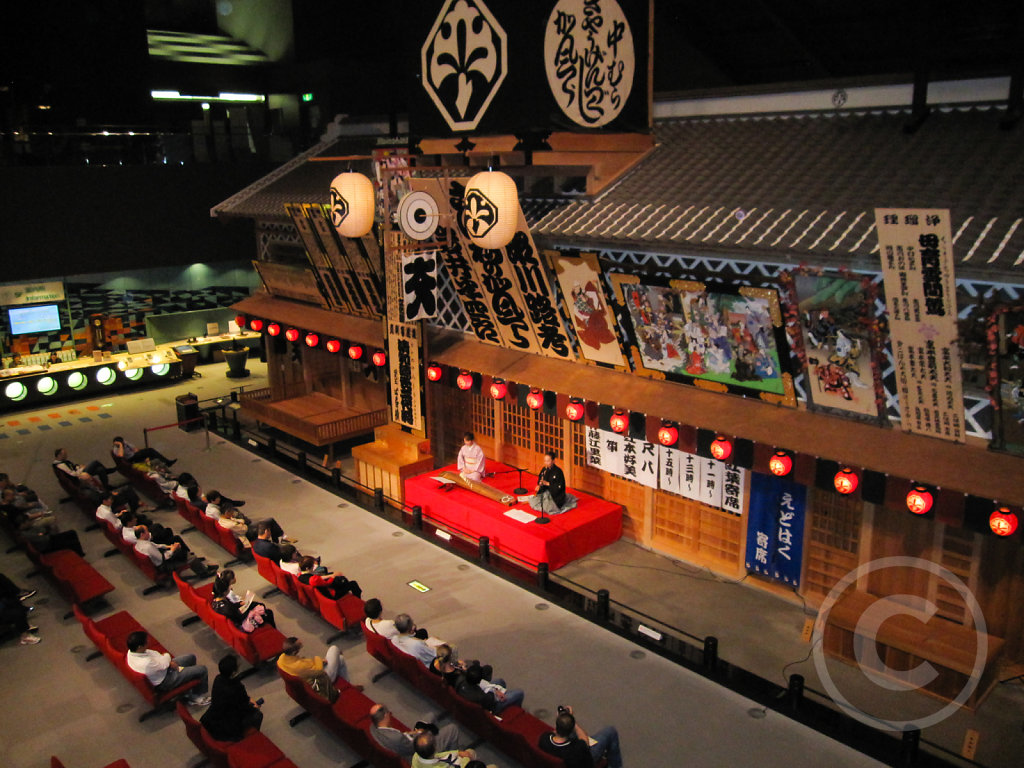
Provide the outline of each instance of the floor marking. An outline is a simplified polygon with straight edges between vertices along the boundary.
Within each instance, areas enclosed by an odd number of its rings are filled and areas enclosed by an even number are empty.
[[[48,414],[49,418],[61,418],[61,414],[59,413],[52,413]]]
[[[62,422],[58,422],[60,426],[66,427],[68,426],[72,426],[72,422],[68,421],[60,421]]]
[[[30,422],[36,423],[41,421],[42,419],[39,417],[29,417],[28,420]]]
[[[8,421],[7,424],[9,426],[16,426],[20,425],[20,421],[15,420],[13,421]]]
[[[108,413],[100,413],[99,415],[98,413],[98,418],[106,419],[108,418],[112,418],[112,414]]]
[[[52,427],[48,424],[41,424],[43,425],[39,425],[38,429],[41,431],[47,431],[52,429]]]
[[[81,417],[77,420],[80,422],[84,422],[83,423],[87,422],[91,422],[93,420],[89,417]]]
[[[22,428],[24,429],[19,429],[17,430],[17,434],[22,435],[27,435],[31,433],[30,430],[26,429]]]
[[[99,410],[99,406],[87,406],[86,409],[91,411],[95,411]]]

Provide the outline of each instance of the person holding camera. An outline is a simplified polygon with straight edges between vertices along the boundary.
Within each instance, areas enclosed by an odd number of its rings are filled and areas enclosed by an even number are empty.
[[[618,733],[614,726],[608,726],[598,731],[591,737],[578,725],[573,714],[572,707],[559,705],[554,731],[542,734],[538,742],[539,750],[560,758],[567,768],[592,768],[596,762],[603,758],[607,759],[609,768],[622,768],[623,764],[620,750]]]
[[[250,729],[260,730],[263,719],[263,714],[260,708],[264,700],[261,698],[255,701],[250,698],[243,683],[235,676],[238,669],[238,655],[230,653],[218,662],[218,673],[212,687],[211,704],[199,721],[213,739],[224,741],[240,741]]]
[[[450,723],[440,728],[425,716],[409,731],[402,731],[395,727],[391,712],[385,705],[375,704],[370,711],[371,726],[370,731],[371,735],[378,744],[407,760],[412,760],[415,752],[414,741],[419,734],[428,731],[435,736],[435,750],[445,752],[458,749],[463,737],[457,725]]]

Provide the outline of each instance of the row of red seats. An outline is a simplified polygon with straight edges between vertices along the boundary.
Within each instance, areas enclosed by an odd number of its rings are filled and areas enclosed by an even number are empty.
[[[250,549],[244,546],[236,536],[228,530],[219,525],[216,520],[207,517],[203,511],[188,501],[175,496],[174,502],[180,516],[193,528],[197,529],[228,552],[234,559],[224,565],[229,566],[242,562],[248,562],[252,557]]]
[[[294,575],[280,568],[279,564],[254,552],[253,556],[260,574],[277,589],[298,602],[304,607],[320,616],[343,633],[357,629],[365,616],[363,599],[348,594],[335,601],[315,588],[303,583]],[[333,642],[337,636],[328,639],[328,643]]]
[[[355,687],[339,677],[334,686],[339,690],[338,698],[333,704],[317,694],[301,679],[285,672],[279,668],[278,672],[283,680],[287,693],[305,712],[289,721],[293,727],[308,716],[313,717],[363,758],[369,760],[377,768],[409,768],[409,763],[393,752],[379,745],[371,734],[369,713],[375,702]],[[403,731],[409,729],[393,718],[392,726]]]
[[[84,492],[81,481],[60,470],[54,464],[53,471],[62,490],[66,495],[68,500],[73,501],[80,510],[89,520],[89,525],[85,530],[89,530],[96,527],[95,512],[97,505],[93,496],[87,496]]]
[[[100,598],[114,590],[114,586],[91,565],[78,554],[69,550],[57,550],[46,553],[40,553],[28,542],[24,542],[24,549],[30,560],[35,564],[37,571],[43,573],[60,593],[73,605],[84,606]],[[73,614],[69,612],[63,618],[69,618]]]
[[[195,719],[184,704],[179,701],[176,705],[177,711],[185,726],[187,736],[214,768],[297,768],[265,734],[251,728],[240,741],[234,742],[213,739],[199,721]]]
[[[197,680],[189,681],[169,691],[159,691],[151,684],[146,676],[131,669],[127,663],[127,638],[133,632],[146,630],[126,611],[121,611],[99,621],[94,621],[83,613],[76,604],[73,608],[74,615],[81,624],[86,635],[99,650],[87,657],[87,662],[103,654],[139,692],[153,708],[139,716],[139,722],[167,708],[174,701],[199,684]],[[160,653],[167,652],[161,643],[150,634],[147,647]]]
[[[238,653],[255,667],[264,662],[276,658],[282,651],[285,637],[279,630],[268,624],[258,627],[251,633],[246,633],[226,617],[214,611],[211,606],[212,582],[197,588],[182,579],[178,574],[174,574],[174,580],[177,586],[181,601]]]
[[[174,502],[171,496],[161,488],[159,484],[145,473],[138,470],[129,462],[111,452],[111,456],[119,473],[131,482],[136,490],[148,497],[160,507],[174,507]]]
[[[551,727],[516,704],[503,710],[500,716],[495,716],[482,707],[461,697],[439,676],[432,673],[416,658],[399,650],[385,637],[368,631],[364,628],[366,647],[369,654],[402,677],[420,692],[432,699],[445,709],[451,711],[455,719],[523,765],[564,768],[561,760],[540,750],[537,745],[542,734],[552,731]]]

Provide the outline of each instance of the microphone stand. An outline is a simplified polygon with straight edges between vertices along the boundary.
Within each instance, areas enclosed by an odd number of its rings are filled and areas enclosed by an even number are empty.
[[[514,468],[519,472],[518,487],[512,490],[514,494],[521,495],[527,493],[528,489],[524,487],[522,481],[522,477],[524,469],[520,468]]]
[[[537,496],[541,498],[540,505],[541,507],[540,512],[540,516],[536,518],[533,522],[537,524],[547,524],[551,522],[550,518],[546,516],[542,495],[549,493],[548,489],[545,487],[538,490]]]

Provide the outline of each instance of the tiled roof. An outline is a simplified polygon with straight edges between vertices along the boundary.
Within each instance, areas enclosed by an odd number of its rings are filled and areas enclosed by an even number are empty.
[[[764,259],[879,268],[873,209],[877,207],[934,207],[951,209],[958,274],[973,272],[1021,279],[1024,269],[1024,126],[1002,131],[998,126],[1001,110],[972,108],[935,110],[915,134],[902,132],[909,114],[897,111],[742,118],[691,118],[660,121],[655,128],[658,146],[644,161],[597,199],[576,201],[547,213],[533,231],[544,243],[676,252],[712,251]]]

